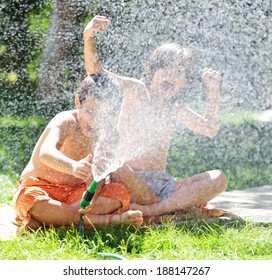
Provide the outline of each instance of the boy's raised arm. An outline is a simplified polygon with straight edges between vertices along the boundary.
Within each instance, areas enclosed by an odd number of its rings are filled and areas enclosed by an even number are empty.
[[[103,16],[99,16],[97,15],[88,23],[84,31],[84,52],[85,66],[87,75],[95,74],[100,73],[104,73],[110,75],[115,79],[116,79],[120,86],[121,86],[123,95],[129,99],[133,100],[141,98],[148,99],[149,97],[147,91],[145,87],[141,81],[136,79],[117,75],[103,68],[102,64],[96,49],[94,41],[94,37],[96,32],[105,32],[111,22],[110,20]]]
[[[203,82],[207,89],[207,98],[206,109],[204,115],[202,116],[192,110],[184,104],[177,107],[177,121],[183,124],[195,132],[209,137],[213,137],[217,135],[219,130],[220,122],[219,106],[220,104],[220,93],[221,79],[220,75],[217,71],[210,69],[204,69],[202,78]]]
[[[100,73],[103,71],[100,59],[98,54],[97,53],[96,48],[94,42],[94,38],[95,32],[104,32],[107,28],[110,23],[111,23],[110,20],[105,17],[101,16],[95,16],[87,25],[84,31],[84,54],[85,66],[87,75],[96,74],[96,73]]]
[[[210,120],[211,123],[215,129],[219,130],[220,122],[220,114],[219,110],[220,104],[221,76],[220,73],[212,69],[206,69],[208,68],[204,69],[204,70],[202,78],[203,82],[207,89],[207,98],[206,109],[204,114],[204,118],[208,120]]]

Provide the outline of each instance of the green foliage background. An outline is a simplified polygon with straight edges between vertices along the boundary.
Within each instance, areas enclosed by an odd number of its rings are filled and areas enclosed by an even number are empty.
[[[71,106],[70,101],[62,97],[62,92],[60,92],[58,100],[52,99],[45,99],[42,93],[38,93],[39,71],[42,62],[43,52],[50,35],[49,31],[53,13],[59,2],[63,2],[67,1],[43,0],[3,0],[0,5],[0,107],[0,115],[5,116],[51,116],[63,109]],[[82,33],[85,25],[92,15],[90,11],[96,12],[97,1],[73,0],[78,3],[77,25],[73,30],[74,34],[77,39],[67,58],[66,68],[63,73],[65,76],[64,85],[73,82],[72,90],[76,87],[76,83],[85,76],[85,71],[83,61],[83,40]],[[73,96],[73,91],[70,95]]]
[[[36,98],[35,90],[37,86],[37,71],[40,64],[40,58],[45,42],[45,37],[49,22],[51,10],[51,2],[46,0],[42,1],[27,0],[25,1],[2,1],[1,5],[0,24],[0,76],[1,102],[0,104],[1,114],[10,115],[14,115],[18,114],[27,115],[31,114],[33,110],[29,110],[30,105]]]

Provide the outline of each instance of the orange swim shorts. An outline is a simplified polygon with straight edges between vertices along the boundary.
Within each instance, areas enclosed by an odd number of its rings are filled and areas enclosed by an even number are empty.
[[[119,214],[125,211],[129,210],[130,206],[130,201],[131,201],[130,197],[130,193],[128,189],[124,184],[120,183],[112,183],[105,185],[99,195],[100,196],[102,196],[110,198],[119,200],[122,204],[122,207],[119,208],[117,212]]]
[[[20,180],[17,185],[16,190],[13,201],[15,211],[16,215],[16,224],[23,228],[29,224],[31,219],[30,215],[29,210],[38,203],[48,200],[53,199],[70,205],[77,201],[81,200],[83,195],[86,190],[86,184],[84,183],[77,187],[73,187],[61,184],[53,184],[45,180],[37,178],[31,176],[23,180]],[[118,213],[124,212],[129,209],[130,201],[130,194],[126,186],[122,184],[118,183],[112,183],[104,186],[99,195],[102,196],[119,200],[122,204],[122,208],[118,209]]]

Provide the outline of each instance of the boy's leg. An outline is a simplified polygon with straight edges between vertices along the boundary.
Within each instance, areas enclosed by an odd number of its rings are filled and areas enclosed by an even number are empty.
[[[119,214],[113,214],[99,215],[87,214],[83,216],[84,222],[85,227],[99,226],[112,225],[122,225],[120,224],[128,225],[132,225],[138,227],[142,225],[143,221],[143,215],[141,211],[137,210],[129,210]]]
[[[160,201],[160,198],[152,192],[145,182],[145,180],[140,177],[127,165],[118,169],[115,173],[111,174],[111,178],[113,182],[119,182],[125,184],[129,190],[132,202],[145,205],[146,204],[151,204],[156,203]]]
[[[102,196],[99,196],[92,202],[91,213],[95,215],[100,215],[112,213],[119,209],[122,205],[120,201],[116,199],[106,197]],[[80,208],[80,201],[77,201],[71,205],[73,208],[78,209]]]
[[[137,209],[143,212],[144,216],[149,216],[160,215],[199,205],[212,199],[218,195],[226,189],[227,185],[227,181],[225,175],[221,171],[217,170],[213,170],[190,177],[182,180],[182,186],[178,190],[168,197],[157,203],[149,205],[140,205],[132,203],[131,205],[131,209]]]
[[[47,226],[52,225],[57,227],[59,226],[68,225],[72,224],[77,225],[79,224],[80,216],[78,211],[76,208],[65,203],[60,202],[52,199],[48,200],[46,200],[36,204],[29,210],[31,217],[40,223],[45,225]]]
[[[43,201],[37,204],[30,209],[30,213],[33,219],[38,222],[47,226],[52,225],[56,227],[63,226],[68,226],[72,224],[76,226],[79,225],[80,219],[80,215],[75,203],[73,206],[50,199],[52,200]],[[142,213],[139,211],[134,211],[130,210],[120,214],[99,214],[89,214],[85,216],[84,223],[86,225],[103,226],[108,225],[112,220],[112,224],[131,224],[136,226],[140,226],[143,222],[142,217]]]

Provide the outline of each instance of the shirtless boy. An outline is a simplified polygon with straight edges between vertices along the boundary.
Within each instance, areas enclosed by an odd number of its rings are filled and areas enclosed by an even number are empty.
[[[75,103],[76,109],[59,113],[49,123],[40,137],[34,149],[30,160],[21,175],[14,198],[14,207],[16,212],[19,229],[23,230],[28,227],[35,228],[41,225],[66,226],[79,224],[79,203],[84,193],[92,180],[92,165],[93,151],[99,129],[102,124],[104,130],[110,121],[101,122],[98,117],[104,108],[112,108],[111,112],[114,114],[116,109],[120,104],[120,87],[106,75],[97,75],[95,80],[89,76],[83,81],[75,96]],[[100,202],[104,205],[96,205],[96,213],[85,215],[84,226],[100,226],[107,225],[109,221],[113,224],[131,224],[139,227],[142,222],[142,212],[129,210],[119,214],[111,215],[104,215],[118,210],[122,205],[120,201],[101,192]],[[109,120],[114,115],[108,115]],[[106,87],[111,89],[109,91],[105,90]]]
[[[103,69],[94,44],[95,31],[104,32],[111,22],[106,18],[101,16],[95,16],[84,29],[84,38],[85,60],[87,74],[107,73],[113,76],[120,84],[123,90],[129,91],[139,89],[138,85],[143,83],[148,91],[149,98],[144,98],[140,101],[136,98],[131,102],[124,100],[120,117],[119,132],[121,138],[120,153],[126,159],[127,168],[123,168],[115,177],[116,181],[125,183],[129,188],[131,195],[131,209],[140,209],[145,216],[159,215],[199,205],[212,199],[225,190],[227,186],[226,178],[222,171],[218,170],[209,171],[177,181],[165,171],[172,130],[174,123],[179,123],[200,134],[209,137],[217,136],[219,129],[219,108],[221,79],[219,73],[212,69],[204,69],[202,79],[207,91],[207,97],[206,110],[203,116],[195,112],[182,101],[174,103],[174,98],[182,88],[186,86],[188,68],[192,62],[192,55],[188,49],[174,43],[170,44],[165,44],[155,50],[147,63],[143,75],[142,81],[134,80],[124,83],[129,78],[121,77]]]

